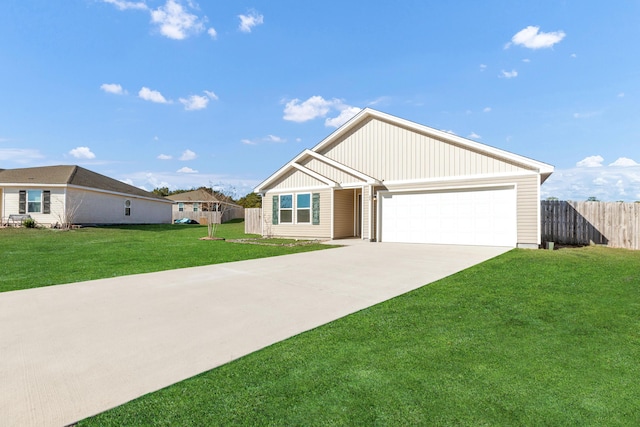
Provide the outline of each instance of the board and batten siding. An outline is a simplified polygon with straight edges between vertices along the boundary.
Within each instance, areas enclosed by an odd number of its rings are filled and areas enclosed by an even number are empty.
[[[393,187],[392,191],[401,191],[404,189],[415,191],[424,191],[455,188],[467,188],[472,189],[486,186],[488,187],[506,185],[515,185],[516,190],[517,216],[517,241],[518,245],[540,245],[539,212],[539,196],[538,191],[539,175],[532,173],[532,174],[497,177],[476,177],[469,179],[452,180],[435,182],[422,185],[410,184],[398,185]]]
[[[357,223],[355,217],[356,191],[352,189],[348,190],[336,190],[334,193],[334,207],[333,211],[334,217],[334,238],[342,238],[355,236],[355,224]]]
[[[409,180],[487,174],[508,173],[527,171],[523,167],[494,158],[448,142],[444,142],[426,135],[376,119],[371,119],[329,146],[320,151],[321,154],[363,173],[384,181]]]
[[[272,184],[270,187],[271,190],[283,190],[297,188],[304,188],[311,187],[326,186],[326,184],[309,175],[298,170],[292,170],[284,176],[279,180]]]
[[[311,158],[303,161],[301,164],[311,170],[333,181],[341,184],[362,182],[362,179],[342,171],[315,158]]]
[[[332,206],[331,199],[332,189],[321,189],[323,190],[303,191],[268,191],[263,198],[262,206],[263,212],[263,234],[267,236],[304,238],[327,239],[331,239],[331,214]],[[272,223],[273,196],[284,194],[293,194],[295,199],[295,194],[304,192],[320,193],[320,222],[318,225],[308,224],[283,224],[279,223],[276,225]]]

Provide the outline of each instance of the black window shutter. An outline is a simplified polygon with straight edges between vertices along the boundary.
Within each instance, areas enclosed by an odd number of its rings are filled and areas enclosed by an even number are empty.
[[[312,196],[312,224],[315,225],[319,225],[320,223],[320,194],[318,193],[313,193]]]
[[[272,199],[273,200],[272,213],[272,224],[274,225],[278,225],[279,201],[279,197],[278,195],[274,195]]]
[[[50,206],[50,191],[46,190],[44,191],[43,192],[43,214],[49,214],[51,213]]]
[[[20,190],[19,193],[19,214],[26,214],[26,191],[24,190]]]

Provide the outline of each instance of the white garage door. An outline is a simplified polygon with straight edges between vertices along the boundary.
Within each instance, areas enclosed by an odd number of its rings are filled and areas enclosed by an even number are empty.
[[[515,247],[517,242],[516,203],[516,195],[515,188],[493,188],[442,192],[398,193],[382,193],[379,199],[381,208],[380,240],[384,242],[397,242],[470,245],[505,246]]]

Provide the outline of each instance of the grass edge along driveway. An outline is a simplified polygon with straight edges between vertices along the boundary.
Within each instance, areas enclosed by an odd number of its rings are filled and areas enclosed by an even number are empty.
[[[0,229],[0,265],[3,271],[0,275],[0,292],[25,289],[112,277],[268,257],[331,248],[323,243],[298,246],[269,246],[234,243],[223,241],[204,241],[198,239],[207,235],[206,226],[192,225],[168,225],[119,226],[86,228],[66,231],[49,229]],[[244,235],[244,222],[228,222],[219,227],[219,236],[228,239],[240,239],[259,236]]]
[[[274,345],[223,366],[148,395],[79,423],[83,426],[135,425],[139,426],[270,425],[640,425],[640,303],[640,252],[593,247],[555,251],[515,250],[430,285]]]

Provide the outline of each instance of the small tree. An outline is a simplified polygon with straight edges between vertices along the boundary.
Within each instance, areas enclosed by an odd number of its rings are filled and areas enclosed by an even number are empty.
[[[226,188],[221,185],[217,185],[215,191],[213,186],[206,190],[211,193],[211,201],[203,205],[203,210],[207,208],[207,239],[216,239],[219,227],[223,221],[226,212],[233,208],[233,200],[232,196],[235,192],[233,188]]]
[[[82,197],[73,193],[67,193],[66,198],[66,202],[63,207],[62,212],[58,212],[56,215],[58,219],[62,229],[68,230],[71,229],[77,217],[78,212],[81,206],[83,201]]]

